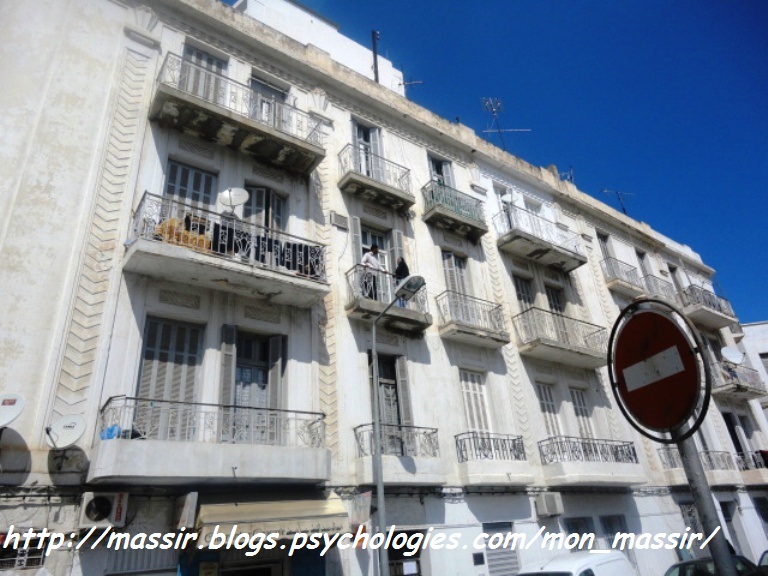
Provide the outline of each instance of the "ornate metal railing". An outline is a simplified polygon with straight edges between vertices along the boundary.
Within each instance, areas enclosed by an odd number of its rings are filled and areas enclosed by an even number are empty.
[[[423,457],[439,457],[438,429],[434,428],[381,424],[381,432],[382,454],[398,456]],[[373,445],[373,423],[358,426],[354,429],[355,433],[359,457],[370,456]]]
[[[735,317],[735,314],[728,300],[715,294],[712,292],[701,287],[691,285],[682,290],[680,296],[685,306],[700,304],[710,309],[728,316]]]
[[[541,459],[543,464],[574,461],[589,462],[638,463],[638,456],[633,442],[561,436],[554,436],[538,442]]]
[[[499,237],[513,231],[519,230],[536,237],[550,244],[579,255],[585,255],[578,235],[560,227],[555,223],[524,209],[510,205],[493,217],[494,226]]]
[[[340,174],[351,172],[370,178],[375,181],[397,189],[408,195],[413,196],[411,189],[410,169],[404,167],[372,153],[369,148],[348,144],[339,154],[339,160]]]
[[[733,455],[729,452],[704,450],[699,452],[703,468],[708,471],[717,470],[735,470],[736,466]],[[657,449],[663,468],[668,469],[683,468],[682,459],[677,448],[673,447],[665,447]]]
[[[588,350],[595,353],[605,353],[607,349],[607,336],[605,328],[539,308],[533,307],[512,318],[520,346],[539,339],[554,341],[567,346]]]
[[[347,275],[350,305],[355,299],[360,298],[374,300],[388,305],[395,296],[395,279],[393,275],[383,270],[376,270],[360,265],[356,265],[346,273]],[[422,289],[408,301],[399,301],[395,306],[423,313],[429,313],[426,289]]]
[[[762,380],[758,372],[751,368],[726,362],[719,362],[719,370],[714,371],[715,375],[713,379],[713,389],[717,389],[725,386],[734,384],[743,386],[768,395],[768,390]]]
[[[455,439],[458,462],[462,463],[471,460],[509,460],[522,461],[526,459],[524,444],[521,436],[516,436],[474,431],[456,435]]]
[[[440,319],[440,324],[444,325],[453,322],[459,322],[474,327],[501,333],[505,330],[503,312],[501,305],[452,291],[445,291],[436,298]]]
[[[765,451],[754,451],[756,452],[740,453],[735,454],[735,462],[739,470],[743,471],[747,470],[762,469],[768,468],[765,458]]]
[[[601,267],[606,281],[620,280],[630,284],[642,290],[646,289],[645,288],[638,272],[637,268],[619,260],[614,258],[606,258],[601,263]]]
[[[646,275],[643,278],[649,296],[654,296],[661,297],[672,302],[677,302],[677,294],[673,284],[655,276],[651,275]]]
[[[325,446],[325,428],[324,415],[320,413],[185,402],[119,396],[111,397],[101,409],[100,418],[100,438],[105,441],[115,439],[132,440],[137,439],[188,442],[226,443],[321,448]]]
[[[205,68],[176,54],[168,53],[158,78],[158,82],[209,102],[283,133],[318,146],[324,147],[324,138],[321,121],[292,106],[265,96],[246,85],[232,80],[216,72]]]
[[[485,225],[482,202],[466,194],[448,186],[438,181],[430,181],[421,188],[425,204],[424,211],[425,213],[435,206],[441,206],[458,215],[476,222],[481,225]]]
[[[163,197],[145,192],[134,216],[134,230],[137,237],[186,247],[196,251],[244,263],[314,280],[325,281],[326,274],[325,246],[312,243],[302,238],[276,230],[262,227],[246,222],[232,215],[218,214],[209,210],[192,206],[175,197]]]

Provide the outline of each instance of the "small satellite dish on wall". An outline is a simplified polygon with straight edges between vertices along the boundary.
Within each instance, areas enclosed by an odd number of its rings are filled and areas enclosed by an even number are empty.
[[[62,450],[71,446],[81,438],[86,429],[86,423],[82,416],[77,415],[61,416],[50,426],[46,428],[46,437],[48,445],[53,449]]]
[[[508,204],[512,203],[513,198],[511,193],[507,193],[500,197],[501,201],[505,204]]]
[[[25,403],[24,397],[20,394],[2,394],[0,397],[0,430],[7,426],[19,416],[23,410]]]
[[[248,191],[242,188],[229,188],[219,193],[218,198],[219,202],[231,210],[235,207],[243,204],[248,201],[250,195]]]
[[[735,347],[728,346],[721,349],[721,354],[724,359],[733,364],[737,365],[741,365],[744,359],[745,354]]]

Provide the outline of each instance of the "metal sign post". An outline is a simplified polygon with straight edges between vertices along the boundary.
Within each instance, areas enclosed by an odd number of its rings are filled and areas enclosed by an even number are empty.
[[[711,395],[711,376],[701,339],[695,329],[677,309],[663,301],[648,298],[635,301],[622,311],[612,329],[609,341],[608,358],[609,376],[614,395],[621,410],[631,425],[643,435],[658,442],[677,445],[705,537],[715,533],[708,545],[719,576],[737,576],[734,560],[728,549],[726,538],[719,526],[717,513],[695,442],[692,437],[702,423],[707,412]]]

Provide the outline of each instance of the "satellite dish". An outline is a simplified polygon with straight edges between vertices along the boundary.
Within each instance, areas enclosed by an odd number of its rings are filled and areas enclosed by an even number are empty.
[[[21,414],[25,404],[25,400],[21,394],[4,394],[0,396],[0,429],[1,429],[7,426]]]
[[[741,365],[744,359],[745,354],[735,347],[730,347],[729,346],[721,348],[721,354],[724,359],[733,364],[737,365]]]
[[[250,195],[248,191],[242,188],[229,188],[219,193],[218,198],[219,202],[231,210],[235,207],[243,204],[248,201]]]
[[[512,202],[513,198],[511,193],[507,193],[502,196],[501,197],[501,201],[506,204],[510,204]]]
[[[70,415],[61,417],[50,426],[46,428],[46,435],[49,446],[57,450],[65,449],[71,446],[82,437],[86,429],[86,423],[83,417],[78,415]]]

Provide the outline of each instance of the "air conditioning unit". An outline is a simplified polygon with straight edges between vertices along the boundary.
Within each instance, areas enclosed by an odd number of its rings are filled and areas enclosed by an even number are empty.
[[[536,495],[535,501],[535,505],[538,517],[543,517],[559,515],[563,514],[563,503],[561,494],[558,492],[544,492]]]
[[[128,493],[99,493],[87,492],[83,494],[81,505],[79,528],[104,527],[109,526],[120,527],[125,526],[128,500]]]

